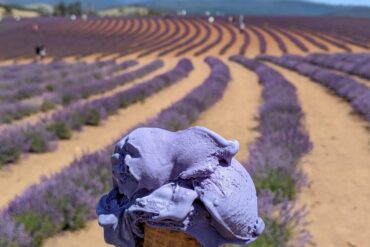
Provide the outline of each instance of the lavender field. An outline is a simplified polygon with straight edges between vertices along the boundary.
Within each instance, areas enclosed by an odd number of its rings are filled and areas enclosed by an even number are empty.
[[[5,18],[0,21],[0,247],[39,247],[108,246],[103,239],[103,230],[98,226],[95,208],[100,196],[111,189],[111,168],[110,159],[115,142],[134,128],[142,126],[157,127],[175,131],[198,125],[208,127],[226,138],[239,140],[240,148],[237,158],[251,174],[257,190],[260,213],[267,227],[264,233],[251,247],[355,246],[368,246],[370,241],[370,134],[370,19],[338,17],[264,17],[216,16],[213,22],[204,16],[167,16],[67,18],[61,17]],[[47,55],[41,62],[34,58],[34,45],[40,43],[46,46]]]

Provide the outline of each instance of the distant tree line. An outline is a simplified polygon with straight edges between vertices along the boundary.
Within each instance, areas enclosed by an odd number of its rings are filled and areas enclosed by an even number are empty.
[[[54,6],[53,13],[54,16],[71,16],[69,15],[81,16],[82,14],[86,14],[93,15],[96,13],[94,11],[90,9],[86,10],[85,11],[80,1],[76,1],[68,4],[63,1],[60,1],[59,3]]]

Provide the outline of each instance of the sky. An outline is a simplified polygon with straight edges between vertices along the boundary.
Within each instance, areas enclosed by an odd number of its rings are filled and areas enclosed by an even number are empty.
[[[370,0],[308,0],[312,2],[325,3],[339,5],[360,5],[364,6],[365,5],[370,6]]]

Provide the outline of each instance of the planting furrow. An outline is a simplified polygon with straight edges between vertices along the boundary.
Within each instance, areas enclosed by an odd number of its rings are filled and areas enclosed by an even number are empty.
[[[342,53],[334,54],[314,53],[302,58],[303,61],[311,63],[315,65],[322,66],[326,68],[334,69],[348,73],[352,75],[358,76],[366,80],[370,80],[370,55],[366,53]]]
[[[241,55],[246,55],[246,51],[251,42],[251,40],[250,36],[246,30],[245,31],[244,29],[242,33],[244,38],[243,41],[242,46],[241,44],[239,52],[238,54]]]
[[[201,34],[201,29],[200,25],[193,20],[191,19],[187,19],[186,18],[185,23],[187,22],[191,23],[192,28],[191,30],[192,32],[193,30],[192,35],[188,35],[188,38],[181,42],[175,43],[169,48],[164,50],[164,51],[159,52],[158,55],[160,57],[168,54],[175,51],[180,48],[185,47],[193,43]]]
[[[209,36],[209,39],[212,40],[214,39],[214,36],[216,36],[216,38],[215,40],[194,53],[194,56],[198,56],[203,54],[209,51],[219,44],[222,40],[222,30],[217,22],[213,24],[213,26],[212,31]],[[216,31],[216,35],[213,31],[214,28]],[[212,53],[211,51],[210,53]]]
[[[58,140],[66,140],[70,139],[75,131],[80,131],[85,126],[99,126],[103,120],[116,113],[119,108],[125,108],[139,101],[142,101],[154,93],[178,81],[187,75],[191,69],[188,60],[181,60],[174,69],[162,74],[142,83],[133,86],[125,90],[118,92],[106,97],[101,97],[97,99],[73,105],[55,112],[48,118],[42,119],[38,122],[32,125],[16,126],[5,129],[0,133],[0,142],[3,146],[0,150],[0,164],[5,165],[17,162],[22,154],[33,153],[44,153],[52,151],[56,146]]]
[[[260,26],[258,27],[266,33],[267,33],[267,36],[269,36],[274,40],[278,47],[281,53],[286,54],[288,51],[288,49],[284,42],[282,38],[273,31],[272,30],[268,28],[263,26]],[[267,38],[268,41],[267,42],[269,45],[273,43],[272,42],[270,38]],[[274,50],[274,48],[271,49]],[[273,45],[272,47],[274,47]]]
[[[13,126],[18,125],[34,123],[44,117],[50,116],[55,112],[64,108],[60,105],[71,106],[75,104],[99,97],[119,91],[127,84],[139,79],[143,78],[149,75],[164,66],[160,60],[155,62],[149,63],[140,67],[122,74],[118,75],[112,79],[97,81],[89,83],[84,86],[79,88],[74,87],[61,88],[60,96],[57,95],[52,98],[48,97],[49,99],[47,102],[56,109],[52,110],[51,107],[45,114],[44,112],[25,115],[21,117],[17,117],[21,120],[16,121],[12,121]],[[13,112],[19,114],[19,108],[17,108],[17,104],[14,104],[10,109],[6,111],[4,110],[5,113],[9,114]],[[84,91],[92,96],[86,97],[81,97]],[[11,125],[4,125],[0,126],[0,130],[7,128]],[[68,104],[62,103],[64,98],[69,100]],[[61,98],[62,102],[54,101]],[[1,116],[4,117],[4,114]],[[1,137],[1,131],[0,134]]]
[[[72,161],[75,157],[79,157],[86,151],[95,151],[102,147],[111,143],[111,141],[124,131],[139,123],[144,121],[155,113],[167,106],[179,97],[183,95],[199,83],[196,77],[191,73],[187,80],[179,81],[176,86],[171,86],[151,96],[146,98],[144,102],[138,102],[125,109],[120,110],[113,116],[102,123],[101,127],[84,127],[83,131],[73,136],[70,140],[61,142],[60,141],[58,149],[53,152],[45,153],[38,155],[31,155],[26,159],[22,160],[16,165],[7,167],[0,170],[0,192],[2,195],[0,199],[0,208],[6,206],[6,204],[25,189],[31,184],[38,182],[41,176],[48,175],[58,171]],[[207,67],[199,63],[197,65],[207,73]],[[12,184],[11,189],[6,189],[6,184]],[[202,71],[197,73],[199,77],[204,71]],[[190,78],[195,81],[189,82]],[[139,84],[141,89],[143,84]],[[151,85],[149,89],[153,90]],[[156,85],[155,81],[152,85]],[[95,138],[99,135],[99,139]]]
[[[253,58],[258,55],[261,54],[261,49],[258,38],[254,32],[248,27],[250,26],[246,26],[244,29],[244,33],[245,31],[248,35],[250,40],[249,43],[248,47],[246,48],[245,55],[248,57]],[[247,40],[246,42],[248,42]],[[266,50],[266,47],[265,48]]]
[[[40,246],[42,240],[63,231],[70,230],[75,230],[83,227],[88,219],[95,218],[95,204],[98,200],[101,193],[105,192],[111,183],[110,162],[109,154],[113,149],[113,143],[102,150],[90,154],[86,154],[79,159],[76,159],[69,167],[57,174],[43,181],[41,185],[37,185],[32,187],[21,196],[11,203],[7,209],[1,213],[2,217],[9,215],[16,221],[25,225],[26,231],[33,246]],[[207,58],[206,61],[211,68],[211,73],[200,86],[192,90],[181,99],[166,109],[161,111],[158,115],[147,122],[144,126],[152,126],[165,128],[171,130],[182,129],[188,127],[194,120],[198,118],[199,114],[210,107],[221,98],[229,80],[230,76],[227,66],[219,60],[215,58]],[[50,231],[41,233],[40,228],[33,228],[28,225],[27,217],[31,217],[42,226],[48,226]],[[73,205],[64,205],[60,203],[61,194],[55,190],[55,186],[64,186],[63,195],[64,199],[74,201]],[[22,239],[16,239],[8,238],[19,232],[14,231],[9,233],[5,233],[3,239],[13,244]],[[69,220],[66,221],[54,216],[64,214]],[[11,222],[0,221],[0,225],[11,224]],[[45,204],[45,200],[48,200],[47,206],[42,209],[39,207]],[[30,197],[34,197],[34,195],[39,198],[29,201]],[[67,178],[68,182],[69,188],[65,188]],[[78,200],[71,199],[78,194]],[[93,180],[88,174],[95,176]],[[31,202],[26,205],[22,201]],[[27,246],[24,242],[21,246]],[[82,180],[83,176],[87,180]]]
[[[282,34],[282,36],[283,42],[287,44],[290,49],[294,47],[296,48],[289,53],[299,53],[297,54],[305,53],[309,52],[309,50],[305,44],[294,35],[287,31],[277,27],[273,27],[275,28],[273,29]],[[289,44],[290,41],[294,46],[290,45]],[[295,49],[298,48],[299,50]]]
[[[305,32],[301,32],[297,30],[291,30],[293,29],[289,30],[289,31],[301,37],[307,41],[310,44],[321,50],[325,51],[329,51],[329,47],[325,44],[322,42],[321,42],[310,35],[306,34]]]
[[[161,43],[155,44],[153,48],[152,46],[148,47],[151,49],[145,51],[138,54],[138,57],[142,57],[148,55],[152,53],[173,45],[180,42],[187,37],[190,33],[190,26],[186,20],[180,19],[174,23],[179,22],[181,23],[183,28],[177,27],[179,26],[176,26],[176,30],[180,33],[180,36],[170,37],[172,38],[164,42],[161,41]],[[183,29],[185,30],[183,32],[182,28]],[[165,30],[164,30],[165,32],[167,31]]]
[[[236,32],[232,26],[231,26],[223,20],[222,19],[219,21],[222,26],[226,29],[228,34],[229,34],[230,38],[228,42],[223,46],[219,52],[219,55],[224,55],[228,50],[232,48],[232,47],[236,42],[237,36]],[[225,37],[229,37],[228,36],[227,34],[223,36],[225,36]]]
[[[323,41],[324,41],[331,45],[330,50],[331,51],[344,51],[351,52],[352,50],[349,46],[337,40],[334,40],[329,38],[323,34],[316,32],[309,32],[305,31],[310,35],[320,39]]]
[[[265,233],[255,242],[257,246],[293,246],[305,246],[310,241],[310,235],[305,228],[304,210],[294,208],[298,194],[306,184],[305,176],[300,165],[302,158],[313,149],[311,142],[303,123],[304,115],[297,96],[295,87],[276,70],[258,61],[239,56],[232,56],[231,60],[237,62],[256,73],[262,86],[262,95],[263,101],[259,108],[258,127],[260,135],[254,143],[250,146],[249,155],[246,165],[252,176],[255,183],[259,201],[259,209],[266,225]]]
[[[256,28],[251,25],[248,25],[248,27],[254,34],[257,38],[258,39],[259,53],[261,54],[265,54],[267,51],[267,42],[264,35]]]
[[[203,45],[207,42],[211,35],[211,25],[208,23],[201,20],[195,20],[197,21],[193,21],[197,24],[195,25],[199,25],[203,28],[203,32],[200,32],[200,34],[204,33],[205,31],[205,35],[202,37],[199,35],[201,39],[197,41],[189,46],[179,51],[174,55],[177,56],[181,56],[185,54],[198,47]]]
[[[195,123],[195,125],[204,126],[220,134],[228,139],[235,139],[239,141],[240,145],[240,150],[237,154],[237,160],[244,160],[247,155],[247,146],[253,142],[257,135],[257,133],[253,130],[257,125],[255,117],[257,115],[257,111],[260,99],[261,88],[258,84],[258,79],[255,73],[249,71],[237,64],[228,61],[225,63],[229,66],[232,78],[228,86],[222,99],[201,115],[199,119]]]
[[[313,241],[316,246],[334,247],[339,246],[367,246],[370,241],[369,215],[370,209],[369,200],[370,190],[369,183],[370,179],[369,152],[369,136],[366,125],[369,129],[369,124],[362,120],[350,114],[352,110],[348,104],[344,104],[327,91],[323,90],[322,86],[312,82],[307,78],[287,69],[273,65],[272,66],[295,85],[305,113],[305,122],[315,149],[306,157],[305,162],[310,164],[302,167],[311,182],[309,187],[304,188],[299,197],[299,202],[308,206],[309,213],[307,218],[311,223],[306,227],[314,237]]]
[[[370,88],[364,84],[353,79],[346,75],[341,75],[337,73],[331,71],[305,62],[292,59],[288,56],[282,57],[281,58],[269,56],[261,56],[261,59],[272,62],[295,71],[310,78],[314,82],[318,83],[323,86],[335,93],[338,96],[344,99],[350,103],[354,111],[357,112],[365,118],[370,123]]]

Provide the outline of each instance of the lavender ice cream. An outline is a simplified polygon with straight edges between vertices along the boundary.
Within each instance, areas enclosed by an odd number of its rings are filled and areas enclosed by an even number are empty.
[[[205,128],[199,127],[193,127],[182,131],[172,132],[155,128],[139,128],[133,131],[117,143],[112,159],[113,183],[113,189],[107,194],[102,197],[97,207],[97,213],[99,217],[99,223],[104,229],[105,241],[110,244],[122,247],[134,247],[144,238],[143,225],[181,231],[193,236],[199,243],[206,247],[215,247],[227,243],[244,245],[252,242],[264,231],[264,223],[258,216],[256,191],[252,180],[248,173],[234,157],[239,149],[238,141],[229,141],[217,134]]]

